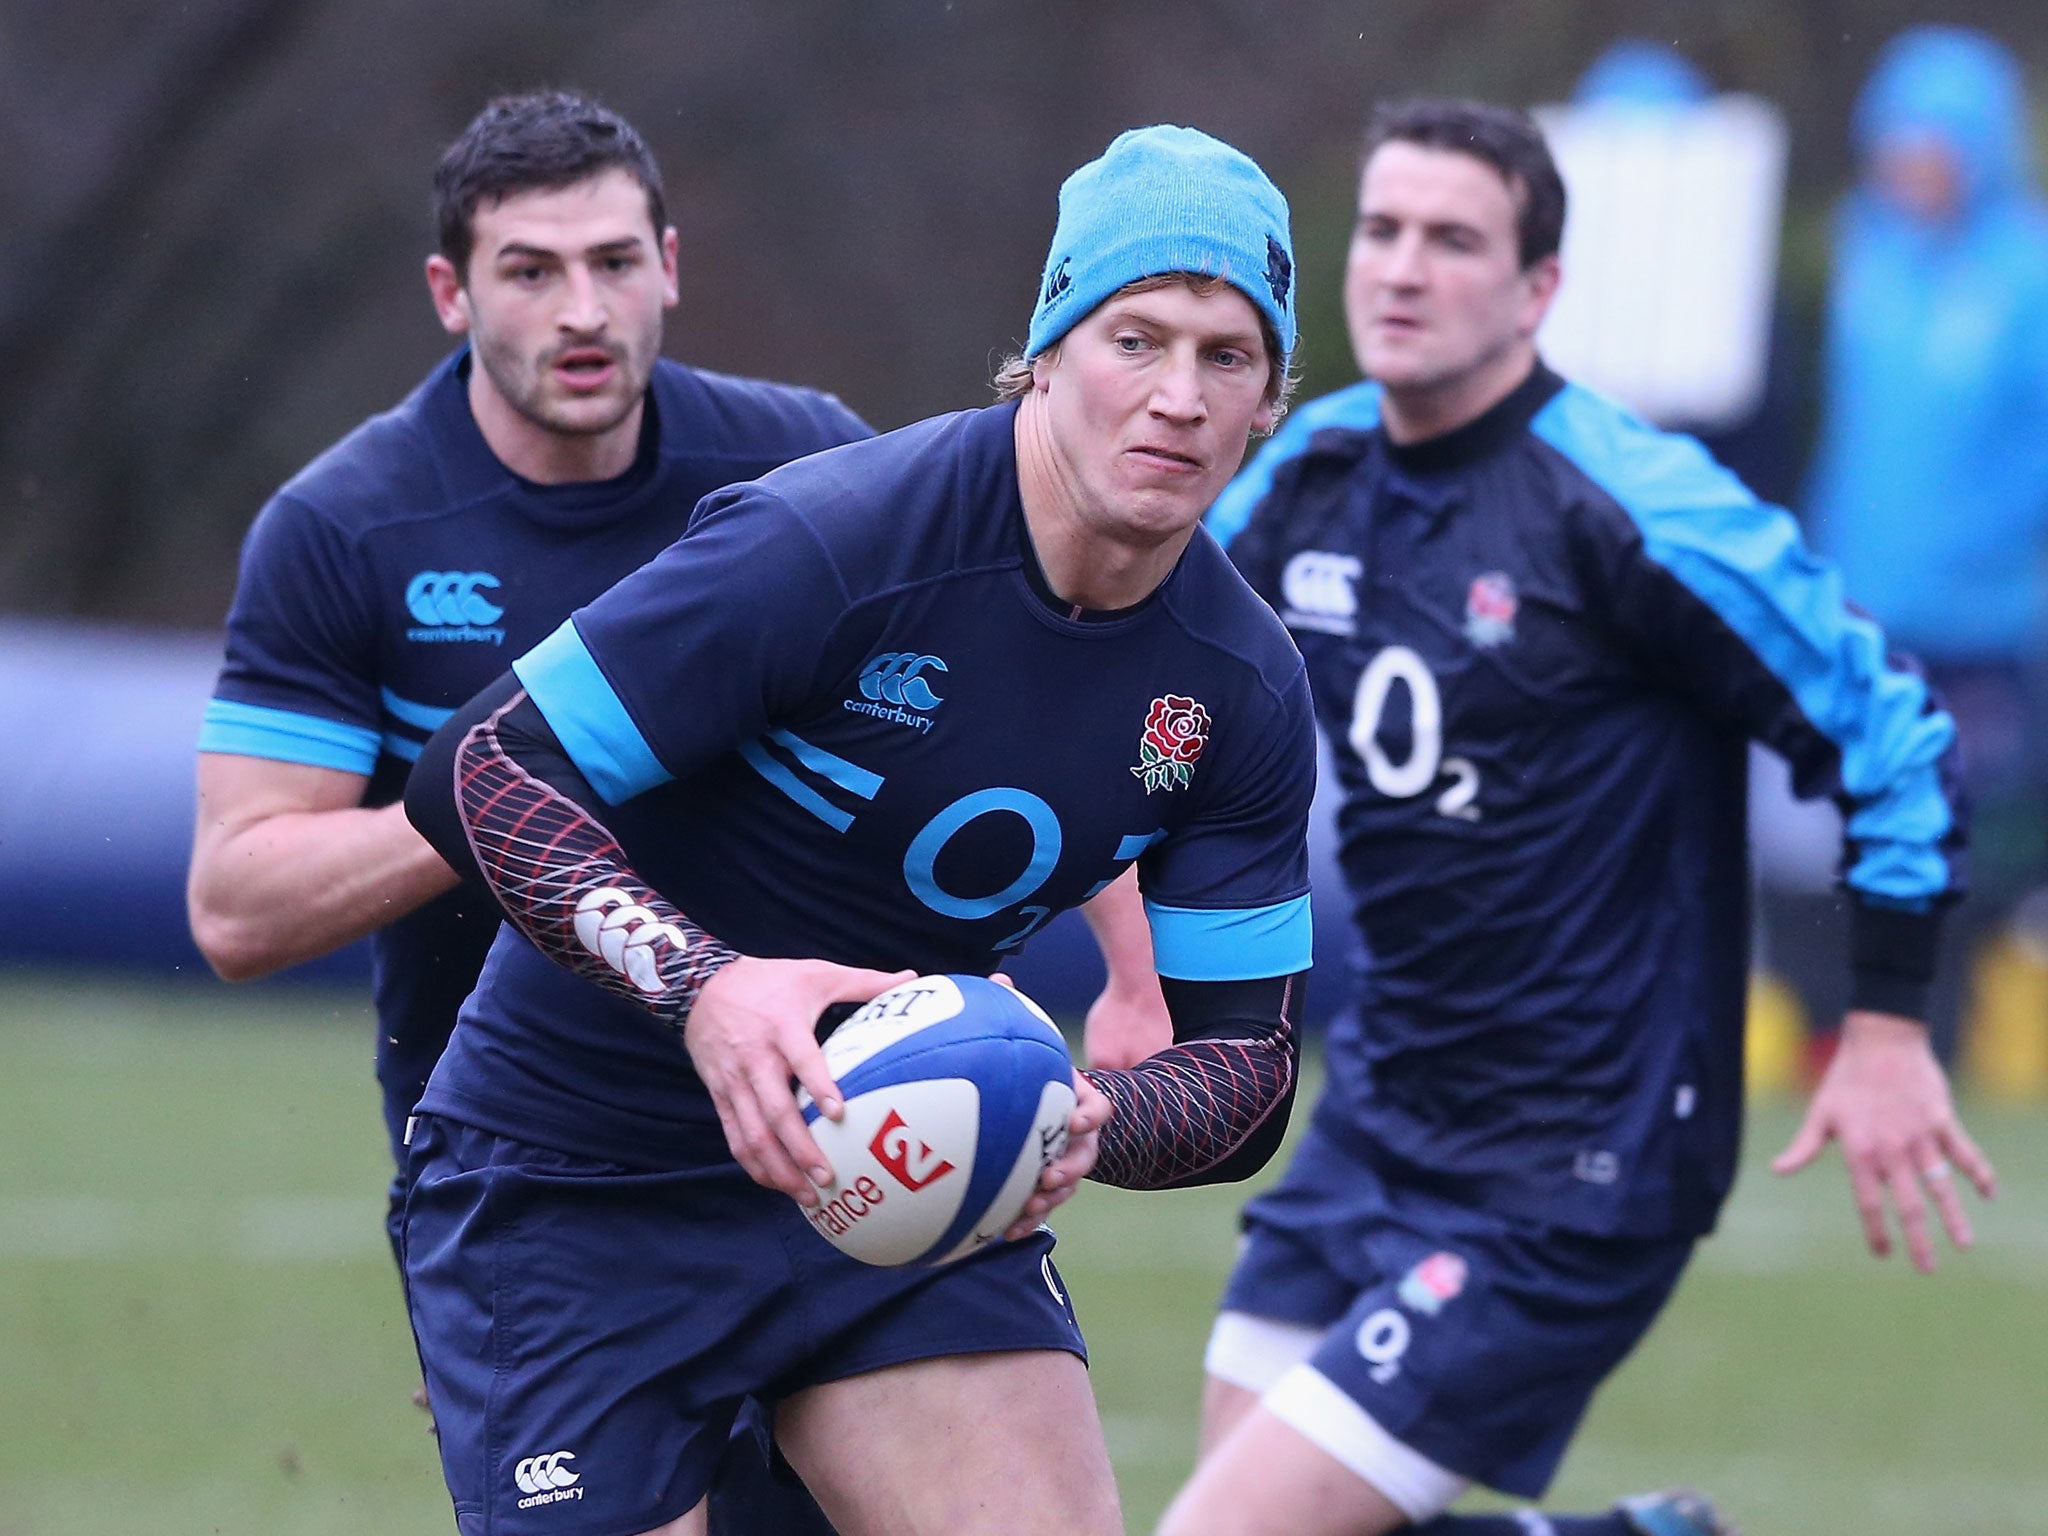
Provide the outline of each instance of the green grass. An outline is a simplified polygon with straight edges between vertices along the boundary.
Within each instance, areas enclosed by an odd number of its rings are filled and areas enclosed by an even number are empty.
[[[314,995],[15,981],[0,994],[0,1536],[215,1533],[312,1536],[452,1530],[430,1438],[406,1397],[417,1375],[380,1223],[384,1161],[365,1009]],[[1597,1402],[1549,1503],[1602,1507],[1620,1492],[1684,1481],[1710,1488],[1754,1536],[1899,1536],[2048,1533],[2048,1113],[1972,1108],[1971,1125],[2001,1168],[2004,1194],[1980,1215],[1980,1248],[1929,1277],[1863,1256],[1838,1165],[1779,1182],[1758,1166],[1791,1131],[1790,1107],[1766,1104],[1755,1115],[1749,1168],[1728,1213],[1662,1323]],[[1146,1196],[1091,1188],[1063,1214],[1061,1259],[1095,1351],[1094,1375],[1133,1533],[1146,1531],[1188,1466],[1210,1308],[1232,1248],[1237,1190]]]

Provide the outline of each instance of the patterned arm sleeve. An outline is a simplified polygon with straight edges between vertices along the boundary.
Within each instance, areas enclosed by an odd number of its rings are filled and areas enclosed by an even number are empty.
[[[1304,977],[1298,974],[1256,981],[1190,982],[1162,977],[1162,987],[1175,1024],[1177,1042],[1131,1069],[1092,1071],[1085,1075],[1110,1099],[1115,1112],[1103,1130],[1094,1180],[1129,1189],[1170,1189],[1241,1180],[1259,1171],[1278,1148],[1285,1132],[1298,1077],[1299,1042],[1295,1021]]]
[[[704,983],[738,956],[668,902],[631,868],[616,840],[588,806],[598,801],[524,691],[502,686],[486,692],[436,734],[409,780],[406,802],[411,821],[457,869],[475,872],[519,931],[555,962],[680,1028]]]

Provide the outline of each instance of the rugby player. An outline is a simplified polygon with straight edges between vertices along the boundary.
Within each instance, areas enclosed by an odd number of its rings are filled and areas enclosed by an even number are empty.
[[[463,1529],[609,1533],[698,1530],[709,1463],[744,1397],[773,1398],[780,1445],[840,1531],[864,1533],[1115,1532],[1121,1522],[1075,1324],[1040,1220],[1086,1176],[1148,1189],[1243,1177],[1278,1146],[1295,1082],[1297,997],[1309,954],[1305,827],[1314,771],[1309,693],[1299,653],[1198,522],[1280,404],[1296,323],[1286,202],[1253,162],[1197,130],[1159,127],[1129,132],[1067,180],[1025,352],[998,379],[1002,401],[819,455],[706,499],[681,540],[553,633],[435,735],[406,792],[409,814],[448,860],[478,868],[509,916],[420,1105],[405,1226],[408,1293]],[[938,1270],[863,1267],[824,1242],[803,1215],[828,1171],[794,1104],[791,1078],[842,1113],[813,1032],[822,1012],[924,971],[990,972],[1044,923],[1136,865],[1177,1041],[1135,1068],[1080,1077],[1069,1149],[1048,1166],[1012,1238]],[[578,935],[584,907],[636,912],[624,953]]]
[[[1777,508],[1760,503],[1690,439],[1662,433],[1548,371],[1533,339],[1558,283],[1565,189],[1530,120],[1487,105],[1426,100],[1381,110],[1369,131],[1344,293],[1351,340],[1366,382],[1302,407],[1217,503],[1209,524],[1299,642],[1341,782],[1340,853],[1364,951],[1359,1004],[1330,1034],[1328,1086],[1284,1179],[1245,1211],[1247,1238],[1208,1347],[1202,1459],[1161,1526],[1166,1536],[1369,1536],[1412,1525],[1429,1533],[1694,1536],[1724,1528],[1698,1495],[1644,1495],[1595,1516],[1444,1514],[1470,1484],[1540,1497],[1591,1396],[1655,1318],[1730,1187],[1737,1151],[1748,929],[1744,761],[1751,737],[1786,755],[1804,794],[1834,796],[1847,813],[1846,881],[1856,915],[1854,1001],[1837,1055],[1778,1170],[1793,1171],[1839,1140],[1871,1250],[1886,1253],[1888,1197],[1916,1266],[1931,1267],[1930,1204],[1958,1246],[1971,1242],[1951,1167],[1991,1194],[1994,1174],[1956,1118],[1921,1020],[1942,908],[1958,891],[1953,724]]]
[[[396,1175],[389,1204],[394,1250],[403,1191],[403,1131],[500,923],[496,906],[458,877],[406,821],[397,799],[420,746],[446,716],[584,603],[673,541],[702,495],[811,452],[870,435],[867,426],[830,395],[706,372],[658,357],[665,312],[677,303],[677,245],[654,156],[628,122],[588,98],[546,91],[493,100],[443,154],[433,181],[439,250],[426,261],[426,280],[440,323],[463,343],[404,402],[358,427],[281,488],[250,529],[227,631],[226,659],[200,735],[197,830],[188,890],[191,930],[210,963],[230,981],[261,976],[373,934],[377,1072]]]

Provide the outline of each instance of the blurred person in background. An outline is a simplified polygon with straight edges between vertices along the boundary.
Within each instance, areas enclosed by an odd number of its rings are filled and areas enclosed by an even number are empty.
[[[2048,609],[2048,211],[2033,182],[2024,77],[2012,55],[1984,34],[1953,27],[1919,27],[1897,36],[1881,52],[1855,106],[1852,130],[1860,180],[1839,211],[1827,320],[1823,408],[1806,507],[1821,549],[1841,565],[1847,587],[1901,646],[1917,656],[1961,728],[1965,784],[1972,797],[1972,897],[1947,935],[1948,954],[1930,1016],[1939,1050],[1947,1057],[1968,1004],[1966,982],[2018,897],[2043,877],[2044,807],[2042,668]]]
[[[658,168],[642,137],[618,115],[579,95],[545,92],[494,99],[445,152],[433,180],[439,250],[426,261],[426,283],[442,326],[462,343],[404,402],[358,427],[282,487],[250,528],[227,630],[226,658],[199,739],[197,827],[187,895],[192,934],[226,980],[254,979],[371,935],[378,1030],[375,1061],[395,1174],[388,1204],[394,1253],[404,1197],[407,1125],[500,923],[496,905],[458,877],[406,821],[398,798],[423,741],[461,704],[567,616],[676,539],[702,495],[813,452],[870,435],[867,426],[829,394],[706,372],[659,357],[665,312],[677,302],[677,233],[667,220]],[[720,1492],[748,1529],[766,1504],[783,1530],[815,1520],[800,1487],[769,1483],[759,1427],[744,1425]]]
[[[1475,1482],[1526,1498],[1543,1494],[1594,1392],[1650,1327],[1730,1190],[1743,1112],[1742,1044],[1750,898],[1743,835],[1748,741],[1764,739],[1796,764],[1806,793],[1842,796],[1854,809],[1844,863],[1856,918],[1854,991],[1841,1048],[1776,1168],[1791,1173],[1839,1140],[1870,1250],[1889,1253],[1893,1214],[1916,1268],[1932,1268],[1935,1219],[1960,1247],[1972,1241],[1957,1176],[1991,1193],[1993,1173],[1957,1119],[1920,1017],[1962,836],[1948,778],[1955,726],[1801,542],[1790,515],[1758,499],[1690,439],[1661,431],[1544,366],[1534,338],[1557,287],[1566,193],[1540,132],[1522,113],[1427,99],[1381,110],[1370,129],[1344,291],[1353,349],[1367,381],[1300,407],[1216,503],[1208,524],[1295,635],[1343,788],[1339,848],[1362,948],[1359,1006],[1332,1025],[1325,1092],[1281,1182],[1253,1200],[1207,1354],[1201,1460],[1162,1523],[1163,1536],[1373,1536],[1411,1526],[1432,1536],[1703,1536],[1726,1528],[1697,1494],[1644,1494],[1597,1515],[1446,1513]]]

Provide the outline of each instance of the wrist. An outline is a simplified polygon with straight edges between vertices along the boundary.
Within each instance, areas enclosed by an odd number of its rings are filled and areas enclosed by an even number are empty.
[[[1884,1044],[1924,1044],[1928,1036],[1927,1026],[1917,1017],[1901,1013],[1865,1008],[1851,1008],[1844,1016],[1842,1024],[1843,1043]]]

